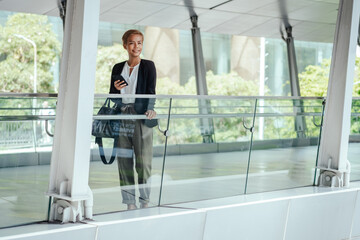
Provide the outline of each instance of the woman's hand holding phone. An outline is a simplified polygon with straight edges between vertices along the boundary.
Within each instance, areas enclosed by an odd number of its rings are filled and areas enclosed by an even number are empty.
[[[128,84],[122,76],[120,75],[119,79],[120,77],[120,79],[115,81],[114,83],[114,87],[118,90],[120,90],[127,86]]]

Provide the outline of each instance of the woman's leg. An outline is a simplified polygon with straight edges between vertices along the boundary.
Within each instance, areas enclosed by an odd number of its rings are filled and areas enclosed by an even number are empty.
[[[117,158],[119,175],[121,190],[123,201],[123,203],[128,205],[128,209],[136,208],[135,191],[134,167],[134,157],[133,159],[134,153],[132,143],[132,137],[128,136],[122,136],[122,134],[119,138],[117,152]]]
[[[153,150],[153,132],[152,128],[148,128],[141,120],[137,120],[133,139],[135,156],[136,161],[135,162],[135,167],[138,175],[138,179],[140,196],[140,202],[142,207],[147,207],[150,197],[151,187],[148,183],[148,180],[151,175],[152,162]]]

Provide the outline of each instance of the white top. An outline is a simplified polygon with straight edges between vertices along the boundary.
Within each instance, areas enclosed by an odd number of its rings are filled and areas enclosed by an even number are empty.
[[[139,67],[140,63],[133,67],[133,69],[130,76],[130,68],[127,62],[125,62],[125,64],[121,73],[121,74],[127,82],[129,85],[122,89],[121,90],[121,94],[135,94],[136,92],[137,83]],[[123,97],[122,102],[126,104],[135,102],[135,98],[124,98]]]

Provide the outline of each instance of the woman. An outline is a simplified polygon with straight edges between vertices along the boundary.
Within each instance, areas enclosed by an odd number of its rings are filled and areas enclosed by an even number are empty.
[[[116,102],[121,109],[122,114],[145,114],[149,120],[136,120],[123,121],[119,139],[117,157],[120,181],[122,188],[122,193],[123,203],[127,204],[128,209],[136,209],[135,188],[134,189],[135,182],[134,161],[133,156],[135,153],[135,168],[138,175],[138,179],[140,195],[140,203],[142,208],[147,207],[149,202],[150,188],[146,183],[151,173],[152,151],[152,142],[153,138],[152,127],[155,125],[151,119],[157,116],[154,110],[154,99],[135,98],[124,98],[122,99],[116,99]],[[156,80],[156,71],[154,62],[140,58],[144,38],[142,33],[137,30],[129,30],[124,33],[122,39],[124,49],[128,51],[129,60],[115,64],[112,70],[110,90],[111,94],[115,93],[126,94],[155,94]]]

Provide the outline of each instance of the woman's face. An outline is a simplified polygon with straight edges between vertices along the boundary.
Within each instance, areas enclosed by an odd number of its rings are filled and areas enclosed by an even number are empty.
[[[143,39],[141,35],[137,34],[133,34],[129,36],[126,44],[124,44],[124,47],[127,51],[129,55],[129,58],[135,58],[139,57],[142,51],[143,41]]]

